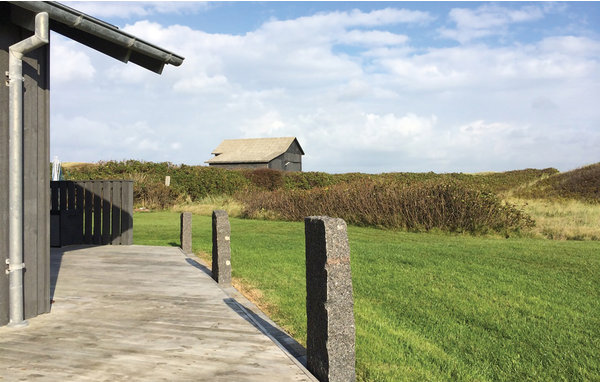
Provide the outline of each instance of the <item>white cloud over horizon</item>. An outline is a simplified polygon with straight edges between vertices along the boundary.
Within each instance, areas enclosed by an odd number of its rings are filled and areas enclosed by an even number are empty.
[[[137,159],[201,165],[223,138],[297,136],[305,151],[304,168],[309,171],[349,172],[418,171],[498,171],[531,167],[555,167],[565,170],[598,161],[597,148],[600,144],[600,111],[595,105],[600,94],[600,41],[593,33],[585,35],[547,33],[532,41],[510,40],[495,44],[481,38],[497,35],[504,40],[514,26],[541,21],[548,13],[562,10],[541,5],[487,5],[452,9],[444,16],[429,11],[393,8],[321,12],[289,19],[271,18],[243,34],[209,33],[193,25],[168,24],[142,19],[123,26],[125,31],[186,57],[181,68],[166,67],[162,77],[131,64],[125,65],[54,34],[52,42],[52,153],[64,161],[85,161]],[[420,41],[423,29],[437,35],[428,45]],[[439,44],[448,38],[457,41],[452,44]],[[143,11],[123,10],[133,15]]]
[[[173,1],[75,1],[67,3],[69,6],[97,18],[102,18],[111,17],[120,18],[145,17],[156,14],[172,14],[197,13],[206,9],[211,6],[209,2]]]

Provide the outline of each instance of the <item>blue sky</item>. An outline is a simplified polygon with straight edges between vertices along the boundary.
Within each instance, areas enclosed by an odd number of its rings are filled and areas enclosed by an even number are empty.
[[[349,172],[429,171],[442,172],[472,172],[554,167],[563,171],[600,161],[600,3],[546,2],[172,2],[66,2],[70,6],[111,23],[128,32],[187,58],[180,68],[166,67],[161,77],[131,64],[123,64],[54,33],[52,39],[51,155],[65,161],[87,161],[134,159],[202,165],[222,139],[263,137],[296,136],[305,150],[304,169],[308,171]]]

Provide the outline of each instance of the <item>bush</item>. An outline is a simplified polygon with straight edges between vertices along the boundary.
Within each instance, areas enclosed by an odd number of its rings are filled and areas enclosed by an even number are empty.
[[[571,199],[591,203],[600,203],[600,163],[597,163],[563,173],[556,174],[552,176],[542,179],[530,186],[517,192],[517,196],[528,198],[543,199]]]
[[[468,188],[455,181],[429,181],[407,185],[396,182],[385,182],[369,180],[360,180],[355,182],[310,190],[284,190],[240,193],[237,197],[246,205],[242,216],[251,217],[259,217],[270,212],[280,219],[298,221],[307,216],[318,215],[325,215],[343,218],[348,223],[363,226],[376,226],[386,228],[400,228],[417,231],[437,229],[453,232],[485,233],[490,232],[509,233],[534,225],[533,220],[514,206],[503,204],[497,196],[491,193]]]
[[[253,170],[248,170],[244,171],[245,177],[252,182],[252,184],[259,188],[269,190],[273,190],[280,189],[283,185],[283,171],[266,168],[260,168]]]
[[[152,208],[167,208],[180,201],[196,201],[212,195],[231,195],[241,189],[249,188],[250,183],[241,172],[212,167],[200,166],[175,165],[168,162],[156,163],[130,160],[120,162],[112,161],[81,165],[65,169],[65,179],[69,180],[122,179],[129,179],[134,180],[134,205]],[[164,186],[165,176],[171,176],[171,187]]]

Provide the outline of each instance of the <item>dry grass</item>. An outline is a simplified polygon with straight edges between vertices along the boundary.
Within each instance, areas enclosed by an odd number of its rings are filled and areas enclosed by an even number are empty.
[[[198,201],[194,202],[189,201],[176,204],[170,209],[177,212],[192,212],[193,214],[210,216],[214,210],[225,210],[230,217],[240,217],[243,207],[241,203],[229,196],[222,195],[218,196],[208,196]]]
[[[265,297],[263,292],[247,280],[236,277],[232,277],[231,285],[247,299],[260,309],[265,314],[270,317],[274,315],[277,311],[277,307],[271,303],[269,303]],[[196,256],[201,264],[212,270],[212,255],[203,251],[196,251]]]
[[[509,198],[508,202],[516,205],[521,208],[535,220],[536,224],[531,230],[534,236],[557,240],[600,240],[600,205],[587,203],[574,200],[554,200]]]
[[[80,168],[95,166],[95,164],[94,163],[78,162],[62,162],[61,165],[62,167],[67,169]]]

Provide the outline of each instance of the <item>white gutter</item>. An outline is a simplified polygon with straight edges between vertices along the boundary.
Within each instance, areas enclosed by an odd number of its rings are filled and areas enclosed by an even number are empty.
[[[23,245],[24,241],[23,230],[23,86],[22,59],[25,54],[49,43],[49,18],[47,12],[37,13],[35,20],[35,35],[19,42],[9,47],[9,70],[8,74],[9,90],[9,227],[9,259],[7,260],[9,277],[9,314],[10,320],[8,326],[19,327],[28,325],[24,318],[23,270],[25,266],[23,259]]]

